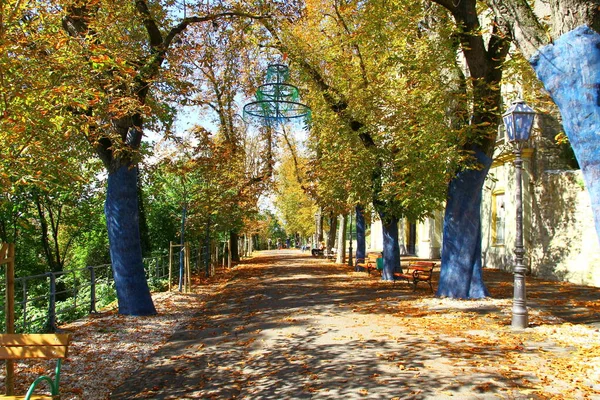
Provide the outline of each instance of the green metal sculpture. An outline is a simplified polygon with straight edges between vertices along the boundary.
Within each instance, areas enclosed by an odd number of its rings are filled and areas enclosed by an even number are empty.
[[[299,102],[299,89],[291,84],[285,83],[289,77],[289,69],[286,65],[280,64],[270,64],[267,69],[266,83],[262,85],[258,88],[255,96],[257,100],[244,105],[244,115],[261,119],[267,124],[271,124],[274,122],[283,122],[292,119],[304,118],[306,120],[310,119],[311,110],[308,106]]]

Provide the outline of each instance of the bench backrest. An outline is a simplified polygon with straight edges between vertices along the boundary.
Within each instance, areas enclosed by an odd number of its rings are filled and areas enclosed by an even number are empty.
[[[70,335],[66,334],[2,334],[0,337],[0,359],[6,360],[9,359],[26,359],[31,358],[52,359],[63,358],[67,357],[68,347]]]
[[[426,267],[432,268],[435,267],[436,263],[435,262],[417,261],[411,261],[410,263],[409,261],[409,266],[413,266]]]

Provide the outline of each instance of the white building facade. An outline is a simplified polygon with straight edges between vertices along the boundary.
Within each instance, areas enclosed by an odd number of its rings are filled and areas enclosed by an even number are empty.
[[[600,287],[600,247],[591,210],[589,194],[585,189],[581,173],[568,151],[568,145],[558,145],[554,139],[557,123],[547,116],[540,116],[538,120],[538,125],[529,145],[523,152],[524,165],[523,174],[523,204],[525,263],[533,276],[555,280],[562,280],[584,285]],[[481,212],[482,222],[482,259],[484,267],[512,271],[514,257],[515,223],[515,180],[512,147],[499,135],[493,162],[483,189]],[[442,244],[443,210],[439,210],[432,217],[415,224],[405,220],[399,221],[399,238],[401,253],[427,259],[440,258]],[[381,251],[383,246],[381,222],[374,218],[367,243],[370,252]]]

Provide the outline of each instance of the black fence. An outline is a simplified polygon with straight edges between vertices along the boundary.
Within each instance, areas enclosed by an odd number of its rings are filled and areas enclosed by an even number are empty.
[[[96,312],[100,309],[116,308],[116,294],[111,264],[95,266],[58,272],[50,272],[38,275],[15,278],[15,332],[22,333],[54,332],[59,324],[74,320]],[[169,261],[169,255],[159,255],[143,259],[147,278],[149,285],[153,291],[164,291],[168,289]],[[0,331],[6,332],[5,297],[6,284],[4,272],[0,276],[0,313],[2,317]],[[190,252],[190,266],[193,272],[200,271],[205,249],[197,249]],[[172,283],[176,283],[179,279],[179,255],[173,259]]]

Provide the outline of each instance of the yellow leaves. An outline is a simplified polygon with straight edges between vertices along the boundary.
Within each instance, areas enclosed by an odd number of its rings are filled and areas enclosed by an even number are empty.
[[[90,57],[90,60],[92,63],[101,64],[105,63],[110,61],[110,59],[107,55],[103,54],[98,54],[100,55],[95,55]]]

